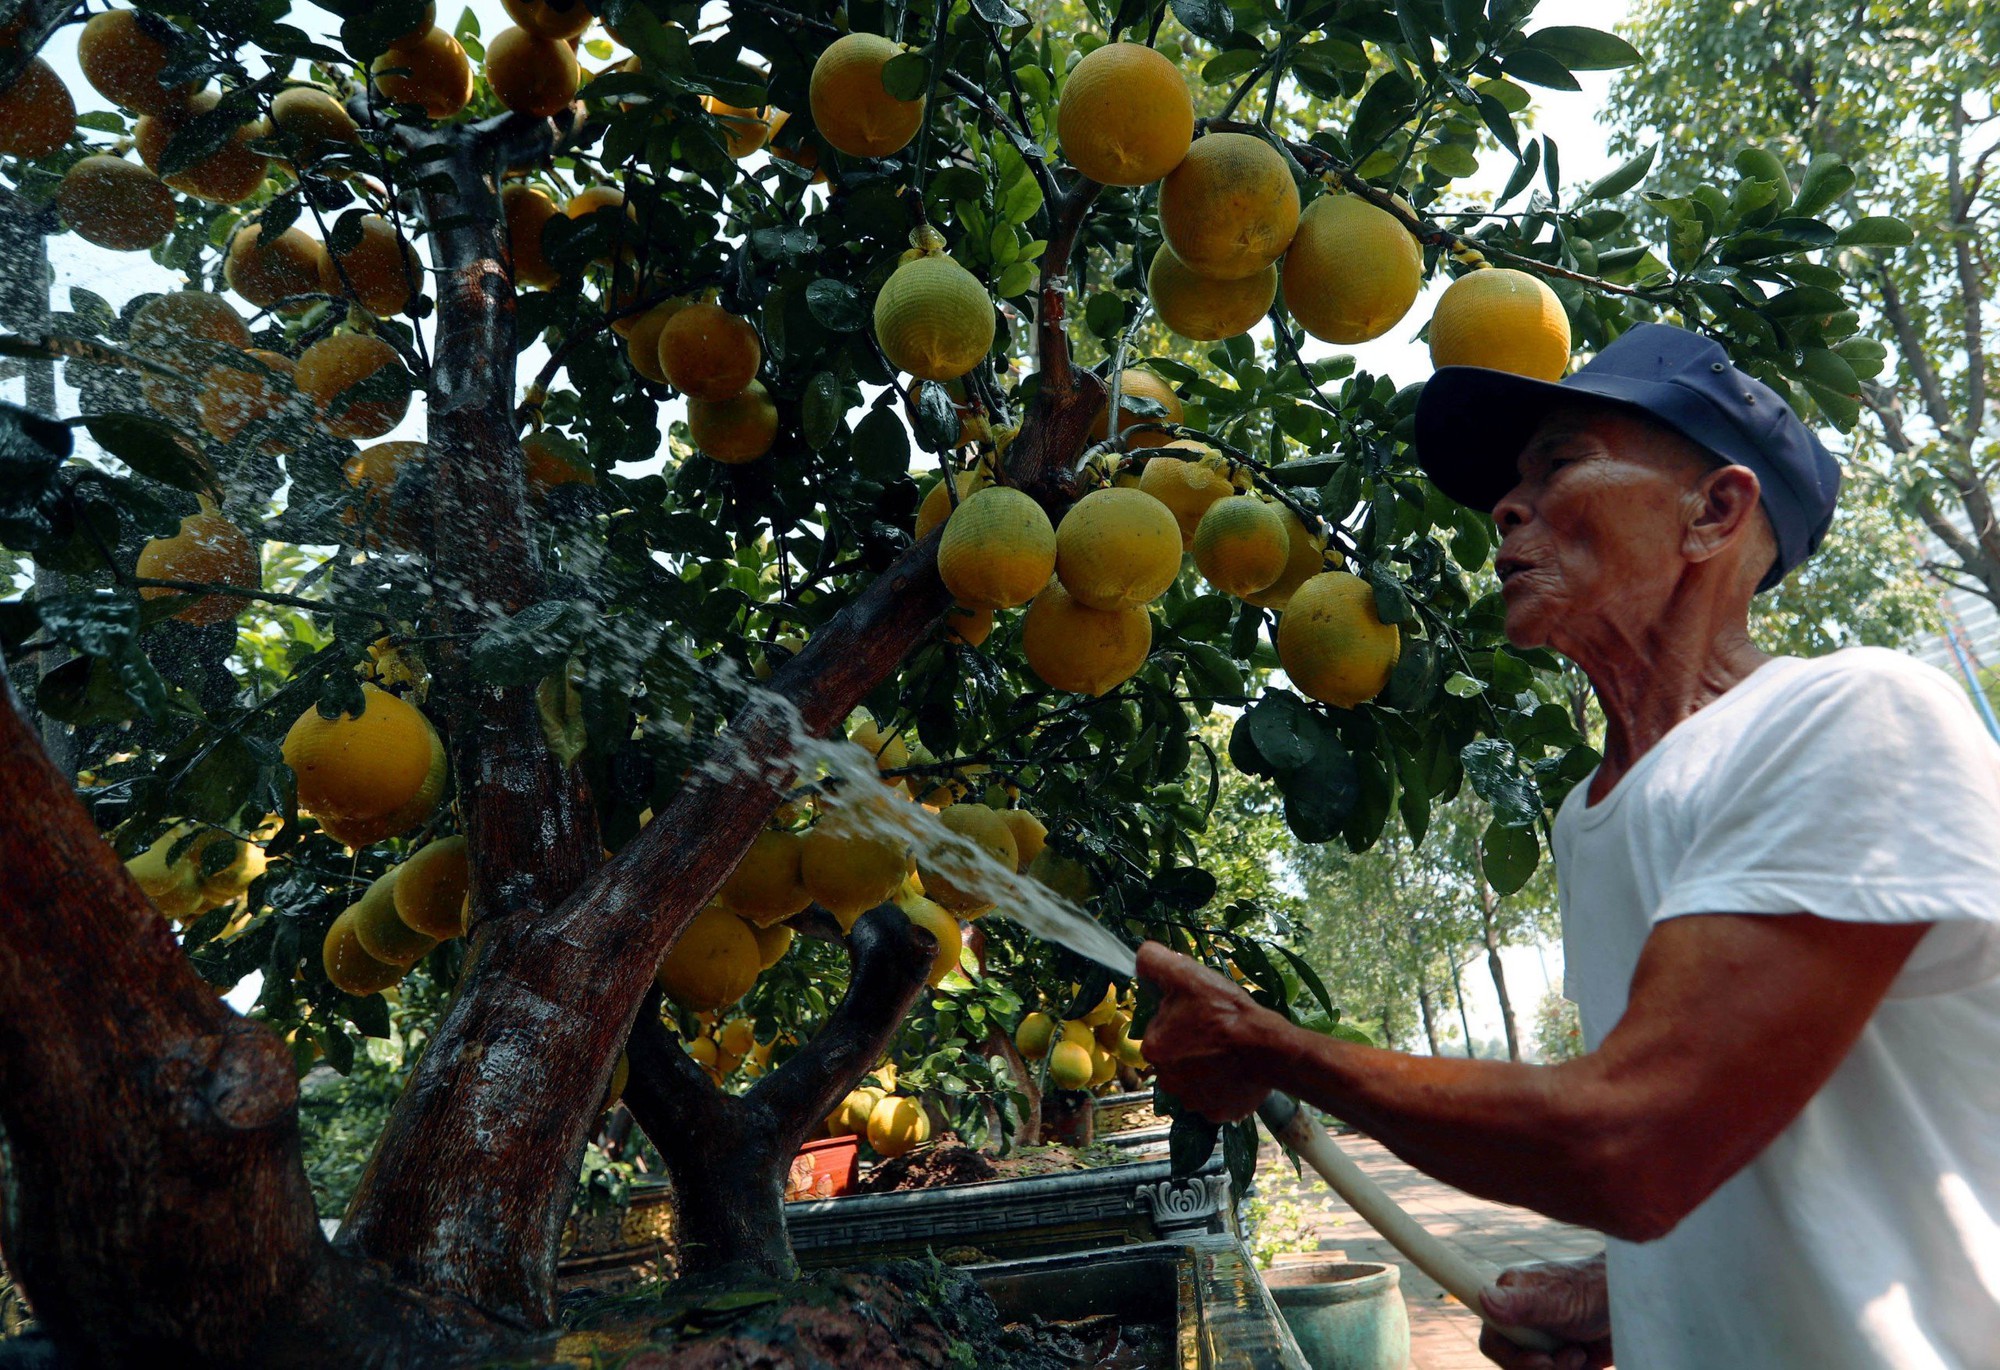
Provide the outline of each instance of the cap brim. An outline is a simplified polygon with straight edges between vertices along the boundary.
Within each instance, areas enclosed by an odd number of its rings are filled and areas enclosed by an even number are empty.
[[[1482,367],[1450,366],[1438,369],[1424,385],[1415,414],[1416,461],[1442,493],[1460,504],[1488,513],[1519,480],[1517,461],[1528,441],[1551,411],[1581,398],[1608,398],[1580,394],[1576,388]]]

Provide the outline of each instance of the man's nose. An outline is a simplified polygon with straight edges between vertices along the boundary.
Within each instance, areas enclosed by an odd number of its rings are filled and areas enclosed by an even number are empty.
[[[1494,505],[1492,515],[1500,532],[1503,536],[1526,523],[1532,514],[1526,496],[1526,482],[1519,482]]]

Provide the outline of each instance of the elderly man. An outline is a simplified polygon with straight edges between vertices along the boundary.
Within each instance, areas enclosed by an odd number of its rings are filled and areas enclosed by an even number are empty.
[[[1417,417],[1418,458],[1446,495],[1493,514],[1503,538],[1496,559],[1511,642],[1558,649],[1588,673],[1607,720],[1603,763],[1563,804],[1552,835],[1565,931],[1568,995],[1579,1004],[1589,1054],[1554,1067],[1416,1057],[1336,1041],[1292,1027],[1215,974],[1150,943],[1139,968],[1164,994],[1144,1043],[1166,1089],[1218,1120],[1243,1116],[1272,1088],[1290,1091],[1367,1131],[1414,1165],[1465,1190],[1605,1232],[1604,1258],[1509,1270],[1486,1296],[1490,1318],[1544,1328],[1565,1344],[1554,1356],[1519,1351],[1489,1331],[1481,1349],[1505,1367],[1605,1367],[1645,1370],[2000,1367],[2000,755],[1949,678],[1895,653],[1858,647],[1813,660],[1768,657],[1746,627],[1750,601],[1812,553],[1831,519],[1839,469],[1776,393],[1733,367],[1719,346],[1678,328],[1639,325],[1560,386],[1472,368],[1441,369],[1427,386]]]

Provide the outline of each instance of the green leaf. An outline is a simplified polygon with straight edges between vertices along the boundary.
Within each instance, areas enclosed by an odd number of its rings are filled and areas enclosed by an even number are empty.
[[[1482,839],[1481,868],[1496,893],[1504,896],[1515,892],[1525,885],[1538,865],[1540,853],[1539,841],[1533,829],[1506,826],[1496,817],[1485,829]]]
[[[1213,42],[1220,42],[1229,37],[1234,30],[1234,17],[1227,0],[1170,0],[1172,11],[1181,24],[1195,35]]]
[[[888,408],[874,408],[857,425],[851,444],[857,471],[865,478],[885,484],[906,474],[909,470],[911,453],[908,434],[902,422]]]
[[[1587,187],[1582,194],[1581,202],[1613,198],[1630,190],[1642,181],[1652,168],[1659,150],[1656,144],[1631,158]]]
[[[1513,747],[1502,738],[1482,738],[1467,744],[1460,752],[1461,762],[1478,795],[1493,807],[1498,822],[1514,828],[1530,828],[1541,816],[1543,805],[1537,788],[1520,764]]]
[[[1003,0],[971,0],[973,8],[978,15],[989,24],[996,27],[1009,29],[1027,26],[1031,21],[1029,17]]]
[[[883,87],[893,98],[903,101],[915,101],[925,96],[930,80],[930,61],[921,51],[902,52],[882,66],[881,77]]]
[[[475,676],[487,683],[503,686],[522,686],[535,683],[562,663],[583,626],[571,612],[573,605],[568,600],[552,600],[532,605],[472,641],[469,663]]]
[[[1528,34],[1525,41],[1528,49],[1540,52],[1554,59],[1570,71],[1592,71],[1617,69],[1641,63],[1641,54],[1627,41],[1605,31],[1581,26],[1551,26]]]
[[[1285,775],[1280,782],[1285,794],[1284,813],[1288,827],[1302,841],[1314,844],[1325,843],[1340,835],[1362,797],[1362,776],[1354,758],[1330,733],[1320,739],[1310,763]]]
[[[1837,232],[1835,242],[1843,246],[1892,247],[1907,246],[1914,242],[1914,233],[1910,225],[1902,219],[1889,216],[1870,216],[1851,223]]]
[[[1502,58],[1502,67],[1508,76],[1531,84],[1562,91],[1581,91],[1581,86],[1574,76],[1560,61],[1546,53],[1534,48],[1523,48]]]
[[[172,426],[157,419],[129,413],[111,413],[86,417],[85,428],[103,449],[141,475],[191,493],[215,491],[215,476],[200,452]]]
[[[1220,1132],[1219,1126],[1190,1109],[1175,1111],[1168,1138],[1171,1174],[1176,1178],[1183,1178],[1197,1172],[1213,1155]]]
[[[837,333],[856,332],[869,323],[869,312],[855,288],[846,282],[825,278],[814,281],[806,287],[805,295],[808,311],[821,326]]]
[[[808,384],[802,403],[802,433],[809,447],[815,451],[823,450],[832,439],[845,412],[840,378],[835,372],[822,370]]]
[[[916,398],[915,428],[918,445],[925,450],[935,453],[949,452],[957,445],[961,424],[955,403],[943,384],[928,380],[921,383]]]
[[[1813,159],[1802,178],[1790,209],[1791,216],[1812,219],[1847,193],[1856,182],[1856,176],[1851,167],[1838,157],[1822,156]]]
[[[1260,66],[1265,61],[1265,54],[1257,48],[1235,48],[1223,51],[1208,61],[1202,68],[1201,77],[1205,84],[1218,85],[1226,83]]]

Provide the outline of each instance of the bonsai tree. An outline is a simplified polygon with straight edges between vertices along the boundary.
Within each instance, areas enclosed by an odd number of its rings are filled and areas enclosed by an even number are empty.
[[[1670,237],[1650,245],[1616,201],[1644,181],[1652,150],[1579,192],[1563,186],[1555,143],[1530,131],[1528,90],[1638,58],[1611,34],[1531,25],[1530,5],[1132,3],[1035,20],[1001,0],[925,8],[736,2],[705,26],[693,4],[509,2],[515,26],[488,38],[404,0],[317,14],[199,0],[89,14],[27,0],[0,68],[8,219],[180,272],[186,288],[114,302],[73,278],[61,312],[24,300],[5,349],[32,368],[60,358],[75,413],[5,412],[2,538],[33,562],[0,624],[14,690],[0,711],[0,1120],[8,1139],[7,1262],[57,1346],[85,1363],[342,1364],[386,1346],[515,1346],[556,1319],[554,1261],[586,1142],[615,1083],[670,1168],[684,1271],[786,1273],[783,1178],[797,1146],[871,1069],[930,980],[959,974],[914,1020],[927,1041],[977,1043],[1003,1061],[985,1104],[1031,1092],[1007,1042],[1016,1014],[1101,1020],[1109,977],[980,913],[1022,897],[1024,866],[1121,938],[1160,937],[1232,968],[1268,1003],[1332,1019],[1311,967],[1273,952],[1255,902],[1220,905],[1198,841],[1226,765],[1271,785],[1299,838],[1367,849],[1394,820],[1421,842],[1432,808],[1469,783],[1494,813],[1479,845],[1494,890],[1529,878],[1545,811],[1591,764],[1547,655],[1507,648],[1485,570],[1494,532],[1424,484],[1406,449],[1415,390],[1326,349],[1415,328],[1427,281],[1433,357],[1554,375],[1641,316],[1708,330],[1781,392],[1822,401],[1831,348],[1865,371],[1827,206],[1835,172],[1748,159],[1665,207]],[[322,1237],[299,1161],[298,1074],[318,1056],[343,1069],[406,974],[448,996],[332,1242]],[[755,1083],[723,1090],[702,1022],[749,992],[784,1012]],[[1483,157],[1514,164],[1498,197],[1459,190]],[[257,970],[263,990],[243,1017],[216,996]],[[85,77],[73,92],[38,53],[52,38]],[[1222,756],[1202,724],[1239,709]],[[866,755],[805,745],[847,732]],[[892,1107],[892,1146],[921,1129]]]

